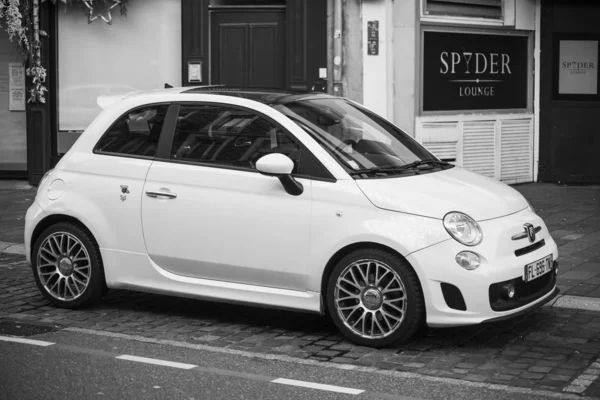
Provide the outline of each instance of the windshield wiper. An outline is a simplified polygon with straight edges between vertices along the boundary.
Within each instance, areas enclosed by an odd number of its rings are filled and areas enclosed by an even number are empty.
[[[418,167],[422,165],[429,165],[446,166],[451,165],[450,163],[433,159],[427,159],[425,160],[419,160],[405,165],[400,167],[395,168],[406,169],[414,168]]]
[[[397,166],[395,167],[376,167],[363,169],[353,170],[348,173],[351,175],[357,175],[369,173],[380,173],[401,172],[406,171],[406,170],[405,166]]]
[[[402,172],[407,170],[416,168],[422,165],[436,165],[441,167],[451,165],[450,163],[442,161],[431,159],[426,160],[421,160],[417,161],[404,165],[400,166],[386,167],[377,167],[362,169],[354,170],[350,171],[350,175],[358,175],[368,173],[381,173]]]

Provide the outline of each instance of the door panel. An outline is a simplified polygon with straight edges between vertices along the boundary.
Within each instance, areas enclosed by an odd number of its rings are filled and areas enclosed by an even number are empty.
[[[300,180],[304,186],[304,193],[298,197],[287,194],[278,179],[261,175],[256,172],[155,161],[152,165],[148,174],[144,191],[161,191],[173,193],[177,198],[142,196],[142,216],[145,241],[149,255],[160,267],[178,275],[295,290],[306,290],[306,274],[305,263],[308,249],[311,197],[311,180]]]
[[[279,25],[275,23],[269,24],[250,24],[249,36],[250,54],[249,64],[250,82],[252,82],[252,86],[267,87],[274,86],[278,86],[277,82],[274,82],[274,78],[278,75],[279,64],[283,64],[283,55],[278,52]],[[284,86],[282,81],[281,86]]]
[[[218,71],[221,83],[236,86],[241,86],[245,85],[248,79],[247,74],[247,68],[239,68],[248,64],[248,54],[246,41],[248,28],[247,24],[221,24],[219,27],[219,44],[220,54]]]
[[[285,84],[285,71],[284,40],[285,12],[276,10],[272,11],[241,12],[237,11],[214,11],[211,15],[211,83],[238,86],[269,87],[283,88]]]

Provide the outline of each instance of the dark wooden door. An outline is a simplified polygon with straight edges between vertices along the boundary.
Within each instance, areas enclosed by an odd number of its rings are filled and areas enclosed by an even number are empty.
[[[211,84],[221,84],[237,86],[285,88],[285,76],[286,58],[284,45],[285,41],[285,10],[228,11],[213,11],[210,16],[211,20]]]
[[[600,42],[600,4],[583,1],[545,0],[542,2],[541,23],[540,128],[539,163],[538,180],[543,181],[573,183],[600,183],[600,167],[598,167],[598,156],[600,149],[598,118],[600,111],[600,77],[597,69],[586,71],[593,64],[588,62],[583,70],[570,70],[560,58],[561,40],[568,56],[570,41],[596,43]],[[591,88],[594,94],[570,95],[561,94],[560,87],[561,72],[565,76],[584,72],[588,75],[595,74],[596,86]],[[571,61],[587,61],[588,58],[597,59],[597,52],[579,53],[578,58]],[[582,88],[578,88],[572,93],[578,93]]]

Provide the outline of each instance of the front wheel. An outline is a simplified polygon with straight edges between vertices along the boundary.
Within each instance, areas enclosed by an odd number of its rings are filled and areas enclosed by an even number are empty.
[[[45,229],[34,244],[31,259],[35,281],[42,294],[54,305],[67,308],[75,308],[95,303],[100,300],[104,293],[105,281],[100,253],[98,246],[90,233],[78,226],[70,223],[58,223]]]
[[[393,343],[406,340],[413,336],[423,324],[425,311],[422,291],[417,276],[406,260],[392,253],[377,249],[364,249],[352,252],[340,260],[333,270],[328,282],[326,297],[330,316],[337,327],[347,338],[361,345],[376,347],[388,346]]]

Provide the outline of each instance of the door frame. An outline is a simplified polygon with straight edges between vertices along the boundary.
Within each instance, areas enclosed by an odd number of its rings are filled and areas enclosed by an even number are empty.
[[[327,7],[328,1],[320,0],[286,0],[285,5],[277,5],[276,8],[285,8],[285,64],[285,88],[299,90],[309,90],[312,83],[318,79],[318,72],[317,67],[327,66]],[[208,85],[210,81],[207,69],[210,65],[210,24],[209,11],[218,9],[235,8],[249,11],[249,7],[254,9],[274,6],[218,7],[210,7],[210,0],[181,0],[182,14],[182,86]],[[203,76],[201,81],[189,82],[188,65],[201,64]],[[309,51],[309,35],[320,30],[325,33],[317,45],[318,49],[317,53],[313,50]],[[318,14],[323,18],[316,31],[314,17],[308,17]],[[315,38],[312,36],[312,48],[315,48]],[[323,33],[318,33],[319,39]],[[325,56],[325,60],[319,59]]]

